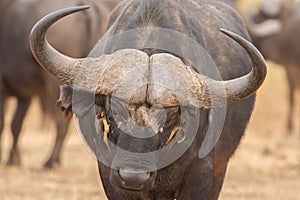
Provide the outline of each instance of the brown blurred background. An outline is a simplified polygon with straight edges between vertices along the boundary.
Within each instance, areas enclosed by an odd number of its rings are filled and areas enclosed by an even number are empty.
[[[295,200],[300,199],[300,131],[299,116],[295,115],[295,131],[290,135],[286,135],[286,123],[288,104],[288,97],[287,82],[284,68],[268,61],[268,73],[266,81],[259,91],[254,112],[248,128],[240,146],[230,162],[225,181],[220,198],[222,200]],[[54,141],[53,128],[50,121],[46,121],[47,127],[43,129],[39,120],[42,116],[36,101],[29,111],[31,115],[26,117],[22,132],[20,143],[22,158],[22,167],[8,167],[0,164],[0,199],[8,200],[13,199],[52,199],[105,199],[99,178],[95,159],[88,153],[72,124],[63,150],[62,165],[54,170],[41,170],[41,166]],[[14,99],[10,99],[8,103],[8,110],[6,114],[6,127],[2,141],[3,155],[7,155],[11,142],[8,126],[16,103]],[[259,0],[239,0],[239,6],[242,11],[249,9],[254,10],[258,8]],[[295,111],[300,111],[299,96],[297,98]],[[4,156],[4,160],[8,159]]]

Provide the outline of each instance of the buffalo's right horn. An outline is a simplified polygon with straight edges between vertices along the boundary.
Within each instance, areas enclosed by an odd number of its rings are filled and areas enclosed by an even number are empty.
[[[43,18],[33,27],[30,38],[32,52],[36,59],[44,69],[52,74],[59,79],[62,83],[73,86],[77,89],[99,94],[110,95],[117,89],[116,97],[122,97],[129,92],[130,88],[122,87],[115,84],[122,81],[131,69],[132,73],[139,73],[141,78],[135,78],[135,82],[139,81],[141,85],[145,85],[146,81],[149,62],[149,58],[147,54],[141,51],[133,49],[126,49],[120,50],[108,55],[103,55],[97,58],[88,58],[76,59],[64,55],[55,50],[46,40],[46,33],[49,27],[57,21],[67,15],[90,8],[87,6],[80,6],[63,9],[52,13]],[[146,87],[141,87],[132,98],[132,102],[140,102],[145,99]],[[131,66],[140,66],[135,68],[134,68]],[[132,72],[132,68],[136,70]]]
[[[77,59],[71,58],[60,53],[50,46],[46,39],[46,33],[49,27],[53,24],[58,20],[65,16],[79,11],[84,10],[89,8],[89,6],[77,6],[79,7],[68,8],[54,12],[46,16],[36,23],[31,32],[30,38],[30,42],[31,48],[33,54],[36,59],[45,70],[49,72],[55,76],[64,83],[67,84],[72,85],[74,80],[83,60],[84,59]]]

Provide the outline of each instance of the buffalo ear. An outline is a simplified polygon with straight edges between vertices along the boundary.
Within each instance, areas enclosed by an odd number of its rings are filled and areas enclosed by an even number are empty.
[[[60,110],[65,118],[68,119],[72,118],[73,113],[72,110],[72,101],[73,91],[73,87],[72,87],[68,85],[60,85],[60,92],[58,101],[57,101],[56,105]]]

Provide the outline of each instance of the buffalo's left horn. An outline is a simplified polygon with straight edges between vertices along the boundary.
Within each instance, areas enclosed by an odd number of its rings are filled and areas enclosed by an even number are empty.
[[[181,105],[188,106],[193,106],[208,109],[214,107],[223,107],[227,105],[241,100],[251,95],[260,87],[264,80],[266,75],[266,64],[264,59],[260,53],[250,42],[234,33],[227,30],[221,29],[222,32],[234,40],[245,49],[252,61],[252,70],[247,74],[239,78],[223,81],[219,81],[198,73],[194,69],[189,66],[184,64],[182,60],[170,54],[163,53],[159,54],[155,54],[150,57],[151,74],[150,79],[152,83],[148,88],[148,101],[152,104],[159,104],[165,107],[172,107]],[[229,66],[233,68],[235,66]]]
[[[240,36],[230,31],[221,28],[221,31],[235,41],[245,49],[251,59],[252,63],[252,68],[251,72],[239,78],[234,79],[220,82],[216,82],[220,85],[223,85],[226,91],[226,98],[228,102],[235,102],[244,99],[252,94],[261,86],[265,79],[267,72],[267,66],[265,60],[262,55],[253,44],[248,41]]]
[[[267,70],[266,64],[264,59],[260,52],[256,49],[254,45],[245,39],[238,35],[230,31],[223,29],[220,30],[229,37],[234,40],[245,49],[251,59],[252,63],[252,70],[247,74],[241,77],[235,79],[223,81],[218,81],[208,78],[204,80],[208,90],[207,93],[209,95],[206,99],[208,103],[205,107],[221,106],[225,106],[224,103],[233,103],[241,100],[248,97],[256,91],[262,84],[266,76]],[[203,81],[203,76],[200,80]],[[225,98],[221,95],[224,94]],[[201,100],[203,97],[201,94]]]
[[[186,65],[178,58],[169,54],[155,54],[150,57],[153,72],[150,74],[156,74],[151,78],[154,83],[158,83],[158,87],[154,85],[149,87],[149,102],[153,104],[161,104],[167,107],[183,105],[190,105],[208,109],[214,107],[223,107],[230,103],[234,103],[247,97],[254,93],[264,81],[266,74],[266,64],[261,54],[250,42],[234,33],[223,29],[221,29],[222,32],[234,40],[246,50],[252,62],[252,71],[241,77],[235,79],[223,81],[218,81],[203,75],[196,72],[190,67]],[[159,85],[168,86],[180,95],[175,97],[173,94],[163,87],[159,87]],[[171,74],[167,77],[163,77],[163,74]],[[162,70],[166,71],[163,73],[158,73]],[[164,68],[160,67],[164,64]],[[179,96],[180,102],[177,100]],[[181,78],[178,77],[180,73]]]

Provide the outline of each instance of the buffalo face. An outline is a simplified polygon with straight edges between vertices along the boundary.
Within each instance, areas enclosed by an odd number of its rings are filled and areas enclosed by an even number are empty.
[[[117,99],[96,95],[96,104],[100,112],[97,114],[98,128],[97,132],[103,133],[103,144],[106,148],[109,156],[105,157],[110,161],[111,172],[110,170],[110,182],[122,188],[133,190],[141,190],[153,188],[156,175],[158,156],[155,152],[163,148],[175,138],[179,127],[180,111],[178,107],[170,108],[165,109],[161,107],[151,106],[146,104],[131,106]]]
[[[49,45],[45,37],[46,31],[54,22],[67,15],[88,8],[84,6],[64,9],[48,15],[35,25],[31,34],[31,46],[34,56],[45,69],[66,84],[73,87],[72,106],[72,111],[75,115],[76,126],[83,136],[86,143],[101,164],[109,168],[107,172],[101,173],[101,177],[109,177],[110,183],[129,190],[145,190],[154,187],[160,171],[168,167],[188,149],[192,152],[189,156],[197,158],[197,152],[195,147],[199,146],[203,136],[200,130],[205,128],[207,113],[209,109],[219,107],[226,107],[227,104],[237,102],[248,97],[256,91],[262,83],[266,75],[266,66],[263,58],[256,48],[245,39],[230,31],[221,29],[224,34],[235,41],[245,49],[252,61],[252,70],[244,76],[229,80],[221,81],[213,79],[195,71],[193,67],[184,63],[182,58],[166,53],[159,53],[150,55],[138,49],[119,49],[110,54],[106,54],[96,58],[90,58],[74,59],[59,53]],[[184,174],[187,163],[182,161],[179,174]],[[169,176],[177,176],[175,169]],[[203,117],[199,122],[199,110]],[[190,131],[193,126],[197,130]]]
[[[188,134],[188,127],[196,126],[198,122],[197,109],[176,107],[164,107],[157,105],[146,104],[138,105],[130,105],[117,98],[103,95],[94,95],[90,93],[82,92],[73,90],[72,111],[73,111],[77,129],[83,137],[87,145],[97,158],[100,164],[109,169],[106,175],[110,183],[124,189],[139,191],[153,188],[155,185],[156,175],[159,170],[167,165],[168,158],[176,156],[181,156],[194,139],[196,132]],[[186,117],[190,118],[189,123],[186,122]],[[193,156],[197,157],[197,153]]]

